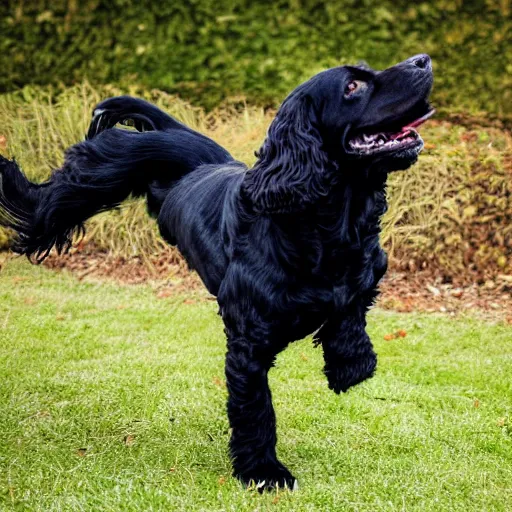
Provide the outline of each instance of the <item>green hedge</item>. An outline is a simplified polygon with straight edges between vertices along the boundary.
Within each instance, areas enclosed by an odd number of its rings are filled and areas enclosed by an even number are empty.
[[[252,102],[275,104],[298,83],[322,68],[363,59],[378,68],[385,67],[415,53],[428,52],[434,59],[436,77],[435,102],[450,111],[487,112],[503,118],[512,119],[512,25],[510,0],[434,0],[430,2],[350,0],[331,2],[323,0],[161,0],[157,2],[146,0],[5,0],[0,7],[0,91],[11,90],[26,84],[69,84],[86,78],[95,83],[133,83],[177,93],[209,108],[230,97],[242,95]]]

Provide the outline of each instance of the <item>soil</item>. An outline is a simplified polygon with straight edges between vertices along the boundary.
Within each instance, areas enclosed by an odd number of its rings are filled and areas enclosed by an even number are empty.
[[[385,309],[401,312],[417,311],[450,315],[467,315],[476,316],[489,320],[512,324],[512,276],[502,275],[483,283],[460,287],[450,283],[444,283],[442,277],[437,276],[432,269],[414,272],[401,271],[391,268],[381,284],[381,294],[378,300],[378,306]],[[164,298],[179,294],[194,295],[195,299],[212,300],[196,274],[189,271],[182,261],[176,263],[176,258],[165,254],[146,261],[139,257],[127,258],[115,257],[106,253],[92,250],[76,252],[60,256],[53,254],[43,264],[50,269],[70,271],[81,280],[102,280],[106,279],[130,285],[148,283],[152,285],[158,297]]]

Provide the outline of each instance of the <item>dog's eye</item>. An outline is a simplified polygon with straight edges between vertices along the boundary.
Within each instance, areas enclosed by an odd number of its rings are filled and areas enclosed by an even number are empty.
[[[346,98],[347,97],[358,91],[362,90],[366,87],[366,83],[362,81],[357,80],[353,80],[346,86],[344,94]]]

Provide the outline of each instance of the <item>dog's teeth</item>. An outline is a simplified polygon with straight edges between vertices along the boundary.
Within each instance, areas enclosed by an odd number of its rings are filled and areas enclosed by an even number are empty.
[[[299,487],[298,480],[295,479],[294,481],[292,490],[294,491],[298,491],[299,489]]]

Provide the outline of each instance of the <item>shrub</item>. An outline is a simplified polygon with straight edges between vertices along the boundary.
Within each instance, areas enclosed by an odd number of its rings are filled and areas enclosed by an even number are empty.
[[[377,68],[386,67],[415,53],[428,52],[433,56],[436,76],[435,103],[451,111],[485,111],[508,120],[512,119],[512,27],[510,0],[437,0],[415,3],[408,0],[385,0],[378,2],[347,0],[332,2],[324,0],[279,0],[271,2],[244,0],[195,0],[187,2],[164,1],[102,0],[6,0],[0,7],[0,92],[29,84],[72,84],[87,78],[94,83],[138,84],[179,94],[197,104],[212,108],[227,98],[243,94],[252,103],[275,106],[298,83],[323,68],[364,59]]]

